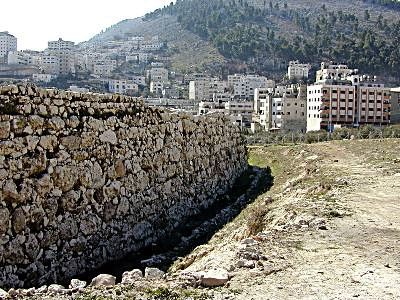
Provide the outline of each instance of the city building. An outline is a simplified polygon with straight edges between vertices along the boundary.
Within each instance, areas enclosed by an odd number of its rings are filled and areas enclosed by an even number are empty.
[[[338,64],[334,64],[333,62],[328,63],[326,62],[322,62],[321,64],[321,68],[316,73],[316,82],[323,82],[330,79],[333,80],[340,80],[344,79],[348,76],[355,74],[358,74],[358,69],[349,69],[347,65]]]
[[[147,73],[149,81],[160,82],[168,82],[169,78],[168,76],[169,76],[168,70],[166,68],[154,67],[156,68],[151,68]]]
[[[78,87],[77,85],[72,85],[68,88],[68,92],[69,91],[80,93],[85,93],[89,92],[89,89],[87,88]]]
[[[257,75],[251,75],[235,74],[228,76],[228,86],[232,91],[233,96],[238,99],[245,100],[253,100],[254,96],[254,92],[256,88],[260,88],[273,87],[275,86],[275,82],[273,80],[269,80],[265,77]]]
[[[291,61],[289,62],[288,71],[287,75],[288,75],[289,80],[295,80],[308,79],[309,75],[309,72],[311,68],[311,65],[309,64],[302,64],[297,60],[295,61]]]
[[[35,61],[35,58],[31,55],[22,51],[10,51],[8,54],[7,60],[9,65],[33,65]]]
[[[327,66],[322,64],[317,76],[317,82],[307,88],[307,131],[315,131],[323,129],[331,131],[339,127],[357,127],[364,124],[380,126],[390,124],[390,89],[377,82],[376,77],[362,76],[357,74],[357,70],[350,70],[347,66],[343,65],[332,67],[332,65]]]
[[[132,78],[132,82],[138,85],[142,86],[146,86],[146,80],[145,76],[133,76]]]
[[[392,88],[390,91],[391,95],[391,116],[390,114],[391,121],[390,119],[391,124],[400,124],[400,87],[396,88]]]
[[[40,82],[49,83],[53,80],[57,78],[57,76],[56,75],[48,74],[33,74],[32,76],[32,80],[36,82]]]
[[[255,125],[259,125],[261,130],[270,131],[282,130],[288,132],[305,132],[307,123],[307,108],[306,85],[291,85],[289,86],[280,86],[274,89],[268,88],[256,89],[254,97],[254,110],[253,121]]]
[[[210,101],[217,97],[216,95],[224,94],[227,90],[227,86],[226,82],[222,81],[217,78],[204,78],[202,79],[198,79],[189,82],[189,99],[196,102],[205,101]]]
[[[111,80],[108,82],[109,86],[109,92],[130,95],[135,95],[138,93],[139,89],[138,90],[138,85],[129,80]]]
[[[4,32],[0,32],[0,63],[7,63],[8,57],[9,52],[13,51],[17,51],[17,38],[6,31]]]
[[[153,95],[161,96],[163,92],[164,86],[165,83],[161,81],[151,81],[150,86],[150,93],[155,94]]]
[[[60,73],[60,59],[58,56],[52,55],[49,53],[43,53],[39,61],[39,66],[42,71],[47,74],[59,75]]]
[[[219,113],[224,114],[230,118],[231,122],[237,125],[242,128],[250,128],[252,119],[253,111],[253,101],[231,101],[231,100],[223,103],[212,101],[202,101],[199,103],[198,114],[203,115],[215,113]]]
[[[73,51],[75,48],[75,43],[70,41],[65,41],[60,38],[59,40],[55,41],[48,41],[48,47],[46,51],[50,56],[56,56],[59,60],[59,74],[64,75],[71,74],[75,74],[75,56]]]

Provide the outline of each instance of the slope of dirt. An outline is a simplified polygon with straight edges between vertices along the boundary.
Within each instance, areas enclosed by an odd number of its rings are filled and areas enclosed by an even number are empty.
[[[211,249],[209,253],[192,264],[184,273],[222,267],[230,270],[233,277],[227,285],[217,292],[221,295],[228,295],[233,299],[400,299],[400,267],[400,140],[385,140],[381,141],[345,141],[286,147],[253,148],[250,152],[250,161],[257,166],[272,165],[275,176],[275,187],[261,197],[240,216],[221,231],[206,245],[196,251]],[[255,260],[246,267],[238,267],[238,261],[243,259],[240,253],[243,246],[243,239],[251,235],[258,242],[254,249],[259,251],[261,259]],[[253,232],[255,219],[262,223],[260,233]],[[261,220],[256,212],[264,212]]]

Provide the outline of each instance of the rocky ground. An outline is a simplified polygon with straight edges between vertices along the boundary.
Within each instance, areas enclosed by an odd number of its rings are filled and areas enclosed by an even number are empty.
[[[308,145],[261,147],[250,147],[250,163],[260,167],[271,166],[274,177],[274,186],[250,205],[235,219],[214,235],[209,243],[198,247],[189,255],[176,262],[167,275],[148,268],[144,277],[137,271],[126,273],[122,282],[114,286],[114,279],[109,276],[100,277],[88,288],[84,289],[75,281],[71,290],[56,286],[35,290],[4,293],[4,297],[47,299],[247,299],[400,299],[400,159],[400,140],[388,139],[387,140],[341,141]]]

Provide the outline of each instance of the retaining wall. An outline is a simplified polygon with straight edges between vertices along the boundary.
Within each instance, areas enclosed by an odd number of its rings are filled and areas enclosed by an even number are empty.
[[[168,112],[161,109],[146,107],[141,100],[118,95],[85,94],[41,89],[28,85],[0,87],[0,287],[24,287],[38,285],[48,282],[58,282],[98,267],[104,263],[121,257],[159,240],[191,216],[200,212],[214,202],[218,195],[225,193],[232,185],[234,181],[247,167],[246,149],[238,128],[221,116],[206,118]]]

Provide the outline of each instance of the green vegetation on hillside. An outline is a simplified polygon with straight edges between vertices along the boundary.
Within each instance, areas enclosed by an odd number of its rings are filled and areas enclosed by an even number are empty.
[[[287,61],[297,59],[307,62],[318,63],[323,60],[332,60],[346,63],[353,67],[357,67],[363,72],[384,74],[399,77],[400,61],[400,20],[388,20],[381,15],[371,18],[372,11],[365,10],[363,18],[352,12],[329,10],[328,6],[322,2],[317,14],[310,15],[307,10],[290,8],[286,2],[264,1],[261,5],[253,6],[245,0],[177,0],[175,4],[171,4],[150,14],[146,15],[145,19],[149,19],[164,15],[174,15],[184,28],[211,42],[228,59],[245,61],[256,71],[262,71],[268,68],[266,62],[273,60]],[[283,35],[280,26],[283,22],[296,29],[296,33],[288,32]],[[394,1],[378,0],[372,2],[394,8],[398,6]]]

